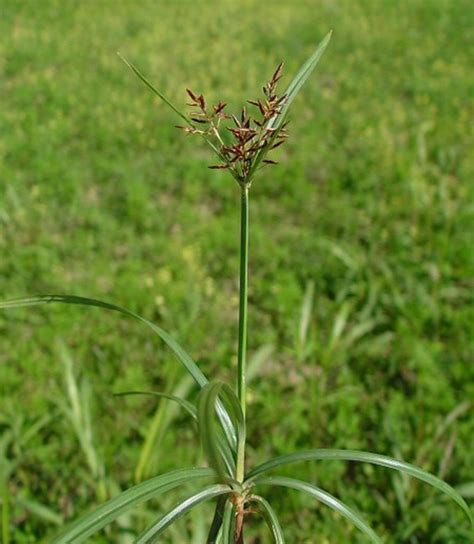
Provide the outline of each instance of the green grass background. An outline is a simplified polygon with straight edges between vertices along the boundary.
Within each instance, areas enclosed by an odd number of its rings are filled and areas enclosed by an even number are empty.
[[[41,293],[71,293],[114,301],[152,319],[179,339],[210,377],[232,379],[236,360],[239,189],[227,174],[206,169],[213,162],[205,146],[175,130],[176,117],[137,80],[114,53],[120,50],[178,105],[184,105],[186,86],[239,108],[245,98],[255,97],[280,60],[286,60],[284,85],[329,29],[335,29],[329,49],[292,108],[289,142],[278,154],[281,165],[266,169],[252,186],[249,349],[264,358],[249,393],[249,463],[301,448],[326,447],[367,449],[415,462],[462,489],[467,499],[473,496],[473,368],[472,363],[473,113],[474,7],[470,0],[303,0],[108,1],[0,0],[0,291],[2,298]],[[0,446],[2,481],[11,494],[13,543],[32,543],[57,531],[50,512],[70,520],[97,502],[96,482],[65,411],[64,350],[73,359],[77,383],[89,386],[94,448],[105,467],[107,495],[133,484],[135,470],[158,405],[153,399],[115,399],[110,393],[130,389],[172,390],[184,374],[165,347],[138,324],[101,310],[48,307],[0,314]],[[430,489],[377,468],[329,462],[293,466],[284,473],[307,477],[364,513],[388,543],[468,543],[468,524],[456,507]],[[365,543],[359,533],[325,508],[282,489],[270,495],[286,527],[289,543]],[[199,461],[199,449],[189,421],[181,415],[158,441],[146,472],[153,474]],[[92,542],[130,542],[130,535],[163,507],[162,502],[144,508]],[[202,542],[199,531],[184,522],[169,542]],[[248,531],[249,542],[269,542],[256,517]],[[304,340],[300,333],[305,294],[312,310]],[[209,510],[199,509],[195,527]]]

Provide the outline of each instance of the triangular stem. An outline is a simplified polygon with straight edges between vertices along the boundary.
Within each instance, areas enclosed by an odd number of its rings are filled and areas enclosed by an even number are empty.
[[[245,420],[246,412],[246,361],[247,339],[247,309],[248,287],[248,256],[249,234],[249,189],[247,185],[243,185],[241,192],[241,213],[240,236],[240,276],[239,299],[239,321],[238,344],[238,373],[237,386],[238,396],[243,414]],[[244,475],[244,454],[245,444],[239,444],[237,464],[237,479],[242,482]]]

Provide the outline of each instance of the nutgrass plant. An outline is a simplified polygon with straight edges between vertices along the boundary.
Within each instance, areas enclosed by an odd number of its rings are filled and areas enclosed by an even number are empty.
[[[249,517],[257,514],[264,518],[274,542],[281,544],[285,542],[285,536],[276,511],[272,508],[272,488],[281,487],[296,490],[308,495],[338,513],[364,533],[368,541],[381,544],[382,540],[360,514],[329,493],[310,482],[279,475],[277,469],[293,463],[334,460],[367,463],[395,470],[429,484],[449,497],[464,511],[473,525],[472,513],[460,494],[445,482],[413,465],[386,456],[364,451],[333,449],[315,449],[291,453],[271,459],[251,468],[246,461],[246,386],[248,377],[247,358],[247,345],[249,230],[249,198],[252,182],[262,168],[276,163],[268,153],[285,143],[289,107],[319,61],[330,40],[329,33],[295,76],[284,93],[279,95],[276,88],[282,75],[283,63],[278,66],[269,82],[263,88],[264,98],[248,101],[255,113],[250,114],[245,106],[238,115],[229,115],[223,102],[210,106],[202,95],[187,89],[192,111],[190,115],[182,113],[131,64],[123,59],[136,75],[180,117],[182,124],[177,127],[189,134],[203,138],[217,156],[218,162],[209,168],[228,170],[236,182],[240,193],[241,216],[240,275],[237,376],[235,385],[208,379],[187,352],[163,329],[140,315],[114,304],[84,297],[64,295],[49,295],[18,299],[0,303],[3,309],[55,303],[89,306],[117,312],[139,321],[164,341],[200,388],[196,404],[179,395],[156,392],[126,392],[121,394],[149,394],[174,402],[196,422],[207,466],[184,468],[156,476],[133,486],[72,523],[51,541],[55,544],[79,543],[106,527],[140,503],[168,494],[181,487],[192,485],[195,491],[181,498],[174,507],[154,521],[134,542],[141,544],[155,542],[169,526],[196,506],[206,501],[215,501],[215,513],[208,527],[206,543],[241,544],[245,542],[245,525]],[[78,394],[70,378],[69,385],[71,403]],[[303,345],[306,325],[304,318],[299,336]],[[7,524],[3,523],[4,543],[9,541]],[[3,501],[4,516],[8,516],[8,501]],[[149,453],[145,453],[141,464],[145,465]],[[76,410],[75,417],[79,420],[84,416]],[[82,447],[87,449],[88,442],[84,439]]]

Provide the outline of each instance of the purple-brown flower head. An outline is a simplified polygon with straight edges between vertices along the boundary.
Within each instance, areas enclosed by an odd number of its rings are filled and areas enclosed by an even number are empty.
[[[176,126],[189,134],[197,134],[202,136],[217,150],[221,163],[209,167],[212,169],[228,169],[241,185],[249,184],[253,175],[257,169],[269,164],[277,164],[275,160],[265,159],[267,153],[283,144],[287,137],[286,122],[280,123],[275,127],[277,118],[282,114],[282,109],[287,99],[286,95],[279,96],[277,92],[277,85],[282,75],[284,63],[280,63],[269,81],[263,88],[263,95],[261,99],[246,101],[255,108],[255,115],[250,115],[244,105],[239,115],[230,115],[225,112],[226,103],[220,101],[215,105],[208,107],[204,96],[187,89],[187,93],[190,100],[188,104],[193,110],[189,117],[191,122],[190,126]]]

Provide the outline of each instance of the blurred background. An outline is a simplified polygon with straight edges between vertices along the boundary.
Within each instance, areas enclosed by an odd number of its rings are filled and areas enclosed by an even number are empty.
[[[206,169],[214,160],[204,145],[173,128],[179,120],[135,77],[115,54],[119,50],[180,107],[184,107],[186,86],[237,109],[249,98],[255,98],[281,59],[285,61],[283,88],[326,33],[334,28],[334,36],[321,62],[292,107],[288,143],[275,154],[281,164],[264,170],[252,187],[249,344],[251,363],[249,451],[251,463],[301,448],[328,447],[371,450],[415,463],[447,480],[469,500],[474,497],[472,400],[474,391],[472,358],[473,122],[474,6],[470,0],[304,0],[108,1],[0,0],[0,291],[2,299],[38,293],[69,293],[113,301],[147,316],[176,337],[210,377],[232,380],[236,363],[239,191],[230,175]],[[114,392],[136,389],[174,391],[194,399],[197,392],[167,348],[139,324],[101,310],[51,306],[0,314],[0,489],[14,543],[34,543],[53,534],[61,524],[135,482],[177,466],[197,464],[201,457],[191,422],[171,406],[151,398],[116,398]],[[463,543],[470,538],[461,511],[427,486],[374,467],[328,462],[289,467],[295,477],[307,477],[365,514],[387,543]],[[291,543],[365,543],[364,536],[326,508],[286,490],[271,495]],[[131,542],[135,533],[178,496],[144,506],[92,542]],[[170,532],[164,542],[202,542],[209,509],[202,508]],[[248,529],[249,543],[268,543],[268,535],[256,518]]]

